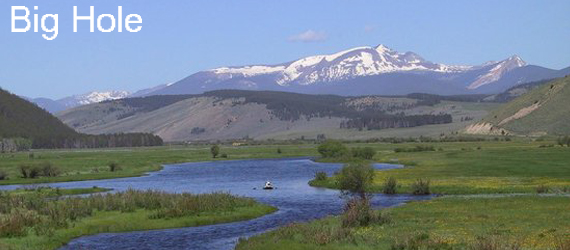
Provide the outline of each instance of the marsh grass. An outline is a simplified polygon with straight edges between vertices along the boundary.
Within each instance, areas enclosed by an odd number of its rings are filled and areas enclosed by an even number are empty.
[[[419,179],[417,179],[411,186],[413,195],[428,195],[431,193],[430,190],[430,180],[426,180],[421,178]]]
[[[397,180],[393,177],[387,177],[385,181],[382,190],[383,193],[386,194],[392,195],[397,193]]]
[[[227,193],[197,194],[174,194],[158,191],[149,190],[145,191],[129,190],[123,192],[104,194],[95,194],[85,198],[73,198],[49,199],[47,192],[35,191],[28,192],[24,195],[13,194],[9,192],[0,192],[0,237],[23,237],[33,232],[39,236],[49,236],[55,230],[71,227],[72,223],[86,217],[92,216],[95,211],[118,211],[122,213],[131,213],[141,209],[150,212],[149,219],[156,219],[177,218],[198,215],[205,212],[231,212],[238,208],[255,206],[256,202],[252,199],[233,196]]]

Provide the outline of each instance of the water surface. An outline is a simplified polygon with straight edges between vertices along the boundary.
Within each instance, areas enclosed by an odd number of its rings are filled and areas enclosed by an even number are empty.
[[[267,159],[265,160],[246,160],[191,163],[168,165],[161,171],[151,173],[147,176],[129,178],[45,184],[45,186],[65,188],[83,188],[95,186],[114,189],[115,192],[130,189],[152,189],[175,192],[208,193],[218,191],[227,192],[237,195],[251,197],[260,202],[277,207],[279,211],[259,218],[247,221],[206,226],[174,229],[120,233],[108,233],[82,237],[72,241],[60,249],[131,249],[135,250],[152,249],[233,249],[238,239],[261,233],[294,222],[306,221],[340,213],[343,201],[339,196],[339,191],[311,187],[307,184],[319,170],[330,175],[339,170],[342,164],[317,163],[307,159]],[[430,198],[404,195],[387,196],[378,194],[373,197],[374,207],[386,207],[398,205],[411,200]],[[277,188],[276,190],[262,190],[265,181],[272,181]],[[400,167],[398,165],[376,164],[376,169],[388,169]],[[20,185],[0,186],[0,189],[11,189],[25,187]]]

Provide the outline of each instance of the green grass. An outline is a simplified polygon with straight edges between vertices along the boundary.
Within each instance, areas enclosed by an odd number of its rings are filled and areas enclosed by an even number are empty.
[[[317,155],[315,145],[267,145],[259,146],[221,147],[221,154],[227,154],[229,158],[220,158],[212,159],[209,146],[188,146],[140,148],[129,148],[94,150],[38,150],[33,152],[33,158],[31,159],[28,152],[8,154],[0,154],[0,170],[8,173],[8,180],[0,180],[0,185],[42,183],[75,181],[140,176],[148,172],[161,170],[163,164],[219,160],[230,160],[260,158],[274,158],[308,156]],[[63,172],[59,177],[43,177],[32,179],[21,178],[19,171],[19,165],[25,165],[38,166],[45,162],[49,162]],[[108,164],[115,161],[121,167],[120,171],[110,172]],[[282,154],[277,154],[277,148],[281,148]]]
[[[41,188],[25,189],[17,189],[9,192],[10,194],[17,195],[37,195],[47,197],[54,197],[74,195],[89,194],[104,192],[112,190],[112,189],[96,187],[88,188],[63,189],[47,187],[39,187]]]
[[[54,236],[39,236],[33,235],[21,238],[0,239],[0,248],[9,250],[14,249],[35,249],[39,250],[46,249],[55,249],[65,244],[74,238],[101,233],[116,232],[124,232],[163,229],[189,227],[233,222],[252,219],[276,211],[271,207],[259,204],[253,207],[239,208],[231,212],[217,213],[203,213],[197,216],[190,216],[174,219],[148,219],[152,212],[140,209],[131,213],[122,213],[118,211],[103,211],[95,212],[93,216],[79,221],[70,228],[55,231]]]
[[[236,249],[288,249],[390,249],[397,243],[411,245],[414,241],[421,247],[416,249],[471,249],[478,243],[512,244],[522,246],[522,249],[556,249],[557,244],[570,244],[570,213],[566,212],[570,204],[570,197],[541,197],[532,195],[528,196],[493,198],[477,198],[445,197],[423,202],[414,202],[384,211],[392,220],[386,224],[352,228],[342,228],[338,217],[331,217],[306,224],[296,224],[241,241]]]
[[[411,183],[420,178],[430,180],[432,193],[443,194],[517,193],[534,193],[539,186],[543,185],[548,187],[554,192],[558,191],[563,192],[570,190],[570,173],[569,169],[570,155],[570,148],[564,147],[538,148],[543,142],[526,143],[522,142],[476,142],[472,143],[431,143],[436,149],[441,147],[442,151],[424,152],[412,152],[396,153],[390,150],[376,149],[381,150],[375,160],[379,162],[391,162],[404,164],[405,168],[376,172],[375,181],[370,191],[381,192],[384,181],[389,177],[395,177],[398,183],[398,193],[411,193]],[[310,185],[332,188],[337,188],[336,181],[333,176],[325,181],[313,181]],[[391,147],[411,147],[415,147],[411,144],[399,144]]]
[[[111,194],[95,195],[83,198],[54,199],[52,190],[39,189],[34,191],[20,190],[0,193],[0,249],[55,249],[65,244],[74,238],[101,233],[134,231],[173,228],[199,226],[253,219],[277,211],[273,207],[255,202],[253,199],[233,196],[225,193],[201,194],[197,195],[187,194],[170,194],[158,191],[138,191],[132,190]],[[67,194],[92,192],[99,189],[93,188],[92,190],[80,189],[64,192]]]

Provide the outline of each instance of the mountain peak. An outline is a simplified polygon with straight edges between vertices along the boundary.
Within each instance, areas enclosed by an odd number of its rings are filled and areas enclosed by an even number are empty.
[[[492,68],[485,74],[480,76],[473,82],[468,86],[468,89],[475,89],[487,84],[494,82],[498,80],[506,73],[514,69],[521,67],[527,66],[527,63],[523,60],[517,55],[514,55],[506,59],[498,62],[489,62],[483,65],[483,67],[492,66]]]
[[[513,55],[502,62],[507,62],[512,63],[517,66],[519,67],[526,66],[527,64],[522,58],[517,55]]]
[[[377,51],[380,53],[390,52],[393,51],[392,49],[382,44],[380,44],[376,46],[375,49]]]

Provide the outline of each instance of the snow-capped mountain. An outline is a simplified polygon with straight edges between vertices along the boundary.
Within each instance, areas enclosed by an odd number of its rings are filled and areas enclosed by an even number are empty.
[[[196,73],[169,86],[162,85],[145,92],[140,96],[172,94],[197,94],[212,90],[225,89],[273,90],[315,94],[366,95],[366,94],[397,95],[418,92],[442,94],[497,93],[521,83],[564,76],[563,70],[555,70],[529,65],[516,55],[501,61],[491,61],[478,65],[449,65],[432,62],[413,52],[402,53],[381,45],[374,47],[359,47],[332,54],[311,56],[285,63],[274,65],[256,65],[236,67],[222,67]]]
[[[63,110],[83,105],[102,102],[103,101],[120,99],[128,97],[130,93],[126,91],[104,91],[100,92],[96,91],[93,91],[88,93],[77,95],[75,95],[56,100],[52,100],[47,98],[26,98],[33,102],[37,105],[52,113],[56,113]]]
[[[492,83],[499,80],[503,75],[512,70],[516,68],[527,66],[527,63],[520,58],[519,56],[515,55],[503,61],[497,62],[490,62],[483,65],[488,66],[492,66],[488,73],[481,75],[473,82],[468,86],[468,89],[476,89],[484,85]]]
[[[276,83],[282,86],[288,86],[293,84],[302,85],[308,85],[320,82],[331,82],[344,80],[361,76],[368,76],[394,72],[417,71],[429,71],[445,73],[454,72],[463,72],[472,69],[472,66],[452,66],[434,63],[427,61],[420,56],[412,52],[400,53],[383,45],[375,47],[361,47],[355,48],[329,55],[324,55],[312,56],[288,63],[272,66],[223,67],[211,70],[218,78],[223,79],[238,77],[248,77],[273,74]]]

